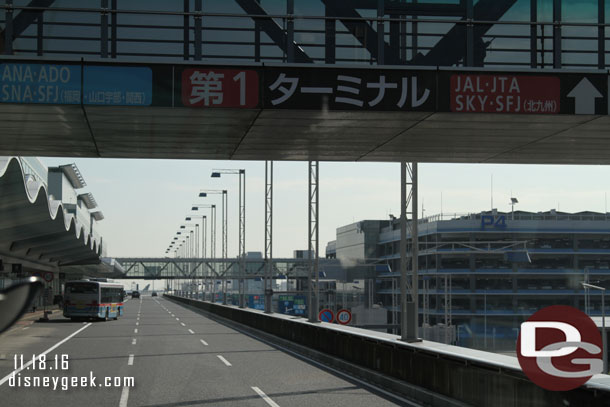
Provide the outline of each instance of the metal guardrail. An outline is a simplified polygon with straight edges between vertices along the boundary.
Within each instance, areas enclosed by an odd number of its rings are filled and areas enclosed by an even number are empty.
[[[116,0],[100,0],[101,7],[36,7],[7,0],[0,2],[0,24],[4,29],[0,53],[37,56],[92,57],[138,60],[188,60],[212,62],[291,62],[375,64],[449,66],[521,67],[526,68],[606,68],[609,53],[606,49],[607,29],[604,10],[589,21],[562,21],[561,5],[551,21],[535,21],[540,19],[533,9],[523,17],[531,21],[500,20],[516,1],[481,1],[473,5],[472,0],[460,2],[459,6],[437,4],[438,12],[420,16],[408,15],[390,8],[373,10],[365,16],[348,4],[330,6],[328,1],[312,2],[312,9],[327,9],[326,15],[295,14],[293,1],[286,1],[286,12],[267,13],[256,1],[243,0],[227,1],[218,6],[195,0],[191,10],[191,2],[168,2],[166,10],[139,10],[136,2],[120,2],[126,8],[118,8]],[[461,50],[447,59],[446,55],[435,61],[433,54],[439,52],[445,38]],[[245,13],[235,12],[236,6]]]

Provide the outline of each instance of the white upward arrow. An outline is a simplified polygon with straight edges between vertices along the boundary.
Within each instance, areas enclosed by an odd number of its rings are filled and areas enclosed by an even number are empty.
[[[591,82],[586,77],[581,80],[567,96],[569,98],[575,98],[575,114],[595,114],[595,99],[604,97]]]

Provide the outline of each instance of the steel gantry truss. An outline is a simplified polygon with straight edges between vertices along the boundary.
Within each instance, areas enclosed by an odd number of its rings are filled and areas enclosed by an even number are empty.
[[[417,204],[418,192],[417,163],[408,163],[403,161],[401,164],[401,205],[400,234],[401,238],[400,243],[400,265],[401,277],[400,282],[401,308],[401,339],[405,341],[418,341],[418,287],[419,283],[418,278],[418,251],[419,247],[418,236],[418,221]],[[411,252],[411,278],[410,282],[408,281],[407,270],[407,228],[408,220],[411,227],[411,235],[412,239]],[[411,297],[408,302],[407,293],[408,287],[411,290]]]
[[[319,300],[319,161],[309,161],[308,210],[308,261],[309,276],[308,287],[309,306],[308,309],[309,313],[308,317],[310,322],[318,322]]]
[[[273,161],[265,161],[265,228],[264,239],[266,271],[264,281],[265,313],[272,313],[272,297],[273,293],[272,286],[272,275],[273,265],[272,261],[273,257],[272,253],[273,243]]]
[[[121,278],[130,279],[189,279],[201,276],[208,278],[221,277],[231,279],[237,279],[241,276],[239,268],[242,259],[232,258],[169,258],[121,258],[115,259],[124,267],[125,273]],[[264,278],[267,272],[267,265],[271,262],[272,278],[298,277],[304,279],[308,278],[308,259],[280,258],[275,258],[268,262],[260,259],[246,259],[246,278]],[[322,259],[325,263],[334,267],[341,267],[336,259]],[[226,263],[228,266],[224,273],[219,272],[218,264]]]

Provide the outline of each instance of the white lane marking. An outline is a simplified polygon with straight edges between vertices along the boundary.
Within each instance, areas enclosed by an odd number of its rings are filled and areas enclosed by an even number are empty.
[[[191,334],[194,334],[194,330],[193,332],[190,328],[189,331]]]
[[[36,360],[38,360],[64,343],[85,329],[92,325],[92,323],[88,323],[83,327],[73,333],[50,348],[43,352],[39,354]],[[32,364],[34,360],[31,360],[19,368],[10,373],[0,380],[0,386],[6,382],[13,375],[15,375]]]
[[[179,321],[179,318],[176,318],[177,321]]]
[[[132,345],[136,345],[136,343],[137,339],[135,338],[133,338],[132,341]]]
[[[175,317],[175,315],[173,314],[170,315],[173,317]]]
[[[133,365],[134,359],[134,355],[132,354],[129,355],[128,364],[129,366]]]
[[[125,386],[122,391],[120,400],[119,407],[127,407],[127,405],[129,394],[129,387]]]
[[[218,358],[227,366],[232,366],[232,364],[221,355],[217,355]]]
[[[268,396],[261,390],[257,387],[251,387],[258,395],[262,397],[265,402],[270,406],[275,407],[281,407],[276,403]]]
[[[208,346],[208,344],[205,340],[201,339],[200,338],[201,343],[206,346]]]
[[[134,333],[138,334],[136,333],[138,333],[138,329],[136,327],[134,330]]]
[[[29,329],[29,327],[24,327],[23,330]]]
[[[139,326],[139,322],[136,322],[136,326]]]
[[[185,323],[181,322],[181,325],[184,326],[185,326]]]
[[[340,376],[356,382],[363,386],[364,388],[375,389],[376,391],[385,395],[392,399],[399,401],[405,406],[420,407],[421,405],[392,393],[372,384],[324,364],[293,351],[285,347],[269,341],[260,337],[254,335],[235,326],[231,326],[232,329],[254,339],[281,350],[286,353],[294,356],[295,358],[307,361],[313,365],[317,366],[323,370],[325,369],[334,373]]]

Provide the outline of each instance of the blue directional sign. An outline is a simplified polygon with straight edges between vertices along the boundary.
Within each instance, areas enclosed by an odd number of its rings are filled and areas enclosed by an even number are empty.
[[[0,68],[0,103],[66,104],[141,106],[148,106],[152,104],[152,70],[147,67],[115,66],[82,66],[74,64],[41,64],[19,63],[1,63]]]
[[[84,104],[95,105],[149,106],[152,102],[152,72],[150,68],[146,67],[102,66],[84,66],[84,84],[83,88],[84,92],[83,98]]]
[[[278,300],[278,312],[282,314],[305,316],[307,307],[306,305],[307,301],[306,296],[296,295],[279,295]]]
[[[20,63],[1,63],[0,68],[0,103],[29,103],[52,104],[79,104],[81,100],[80,92],[81,84],[81,67],[76,65],[35,64]]]

